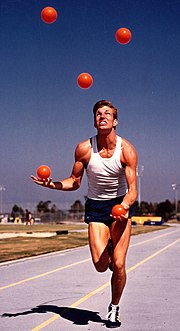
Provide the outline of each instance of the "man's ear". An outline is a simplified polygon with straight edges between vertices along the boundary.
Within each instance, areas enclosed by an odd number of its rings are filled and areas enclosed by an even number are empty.
[[[94,119],[94,128],[98,129],[97,128],[96,121]]]
[[[114,126],[117,126],[118,124],[118,120],[116,119],[114,119]]]

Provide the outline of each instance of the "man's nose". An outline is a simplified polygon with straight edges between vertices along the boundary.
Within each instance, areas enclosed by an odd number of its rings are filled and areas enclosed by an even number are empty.
[[[105,118],[105,114],[101,114],[100,119]]]

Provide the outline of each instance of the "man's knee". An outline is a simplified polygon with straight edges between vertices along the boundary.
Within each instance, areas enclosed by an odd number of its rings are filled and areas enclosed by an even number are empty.
[[[96,262],[94,262],[94,264],[96,271],[101,272],[105,272],[107,270],[109,265],[107,263],[103,263],[100,261]]]
[[[124,273],[125,271],[125,262],[120,259],[117,259],[113,261],[113,270],[119,273]]]

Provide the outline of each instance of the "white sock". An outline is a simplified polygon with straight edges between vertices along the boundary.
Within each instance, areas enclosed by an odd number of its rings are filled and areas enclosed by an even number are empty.
[[[111,303],[111,307],[115,309],[116,308],[120,305],[116,304],[118,305],[115,305]]]

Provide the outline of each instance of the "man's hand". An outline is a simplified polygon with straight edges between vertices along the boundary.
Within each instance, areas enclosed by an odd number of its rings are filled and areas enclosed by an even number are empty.
[[[128,219],[129,213],[129,207],[128,209],[124,208],[123,204],[119,204],[115,205],[112,209],[112,214],[110,216],[115,219],[120,220],[124,220]]]
[[[31,177],[35,184],[36,183],[38,185],[54,189],[55,188],[55,184],[53,183],[52,178],[42,179],[40,179],[32,175]]]

